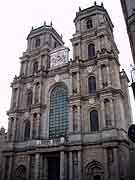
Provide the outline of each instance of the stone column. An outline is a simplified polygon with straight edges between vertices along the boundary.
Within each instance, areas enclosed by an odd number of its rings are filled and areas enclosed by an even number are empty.
[[[11,140],[10,137],[12,131],[11,127],[12,125],[11,118],[8,118],[8,128],[7,137],[7,141],[10,141]]]
[[[30,160],[31,161],[30,157],[31,159],[30,155],[28,155],[27,164],[27,170],[26,174],[27,172],[26,176],[26,180],[30,180],[30,162],[31,164]]]
[[[64,153],[64,158],[65,166],[64,164],[65,172],[65,180],[68,180],[68,170],[67,167],[68,169],[67,165],[68,161],[67,163],[68,160],[67,157],[67,153],[68,152]]]
[[[64,172],[64,164],[65,166],[64,159],[64,151],[60,152],[60,180],[64,180],[65,179]]]
[[[12,86],[12,91],[11,100],[10,109],[14,108],[13,107],[13,103],[14,93],[14,89],[12,85],[11,88]]]
[[[9,158],[9,166],[8,171],[7,180],[11,180],[12,178],[12,174],[13,176],[12,172],[13,162],[13,158],[12,154]]]
[[[81,73],[77,72],[77,94],[80,94],[80,74]]]
[[[40,81],[39,86],[39,92],[38,97],[39,95],[38,99],[39,97],[39,103],[41,103],[42,94],[41,96],[42,92],[42,86],[41,88],[42,83]]]
[[[73,177],[73,163],[72,152],[69,152],[69,180],[74,180],[72,179]]]
[[[81,151],[78,151],[78,180],[82,180],[82,164]]]
[[[33,117],[34,119],[33,115],[31,115],[30,122],[30,139],[33,139]]]
[[[105,41],[105,47],[108,51],[108,40],[107,36],[104,37]]]
[[[114,154],[114,168],[115,180],[119,180],[120,178],[120,174],[119,176],[120,171],[119,166],[119,161],[118,148],[114,148],[113,152]]]
[[[80,133],[81,129],[81,110],[80,103],[77,107],[78,113],[78,130]]]
[[[103,149],[104,155],[104,171],[105,171],[104,175],[105,173],[104,180],[108,180],[109,175],[108,177],[109,173],[108,161],[107,154],[107,149],[105,148]]]
[[[18,107],[19,103],[19,98],[20,92],[20,88],[17,88],[17,89],[16,102],[16,107]]]
[[[5,180],[5,171],[7,170],[6,167],[6,160],[7,160],[5,156],[3,156],[2,160],[2,164],[0,165],[2,165],[1,169],[1,173],[0,178],[1,180]]]
[[[99,80],[98,78],[99,85],[98,86],[100,90],[102,87],[102,79],[101,66],[99,64],[98,69],[98,76]]]
[[[110,72],[108,64],[106,67],[107,75],[108,86],[110,87],[111,85]]]
[[[37,116],[37,122],[36,126],[37,124],[36,133],[36,138],[38,139],[40,136],[39,131],[40,133],[40,113],[38,113]]]
[[[69,105],[69,132],[72,133],[73,131],[73,111],[72,113],[73,109],[72,111],[72,105]]]
[[[42,180],[43,178],[43,155],[41,153],[40,157],[40,161],[39,174],[39,180]]]
[[[105,128],[106,126],[105,118],[104,105],[104,99],[101,99],[101,119],[102,127],[100,128]]]
[[[113,101],[111,97],[110,99],[110,109],[111,119],[111,123],[113,127],[115,126],[114,117],[114,112]]]
[[[40,161],[40,153],[36,153],[35,158],[35,172],[34,170],[35,175],[34,180],[39,180],[39,175]]]
[[[16,133],[16,116],[13,121],[12,130],[12,141],[15,141]]]
[[[27,73],[28,69],[28,59],[26,62],[24,75],[27,76],[28,72]]]
[[[35,88],[36,90],[36,85],[34,83],[33,89],[33,93],[32,104],[35,104],[35,90],[36,92]]]
[[[48,161],[46,157],[44,157],[43,167],[44,171],[43,172],[44,180],[48,180]]]

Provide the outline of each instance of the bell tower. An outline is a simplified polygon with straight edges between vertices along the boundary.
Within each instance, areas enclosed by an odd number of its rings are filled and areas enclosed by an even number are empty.
[[[79,65],[80,91],[79,89],[81,100],[80,99],[81,109],[81,118],[80,122],[81,126],[82,140],[84,144],[94,144],[88,148],[94,147],[94,150],[89,150],[87,157],[83,156],[83,162],[93,159],[97,161],[103,161],[104,166],[106,169],[105,179],[118,179],[122,178],[127,179],[128,177],[127,165],[129,157],[129,149],[127,148],[128,142],[127,132],[128,128],[132,121],[131,110],[129,98],[128,85],[129,80],[124,70],[120,71],[120,64],[118,55],[119,53],[118,49],[114,40],[113,29],[113,24],[108,13],[104,7],[103,2],[100,6],[95,3],[92,7],[82,10],[80,7],[74,20],[75,26],[75,32],[71,40],[73,48],[73,62]],[[97,160],[97,155],[99,152],[98,147],[102,148],[102,152],[99,156],[103,156],[102,160]],[[73,81],[73,88],[77,82]],[[126,163],[124,163],[124,155],[125,154]],[[96,154],[96,158],[92,153],[92,152]],[[87,155],[87,152],[83,153]]]

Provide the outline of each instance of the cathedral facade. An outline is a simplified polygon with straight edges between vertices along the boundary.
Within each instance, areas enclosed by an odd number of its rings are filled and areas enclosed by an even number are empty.
[[[27,50],[22,54],[20,73],[18,77],[16,75],[11,85],[12,87],[12,94],[10,110],[8,112],[9,119],[8,124],[7,144],[3,152],[2,172],[1,177],[2,180],[115,180],[127,180],[129,176],[129,141],[127,135],[127,130],[132,121],[130,104],[128,90],[128,79],[124,70],[120,71],[120,65],[118,56],[119,52],[115,43],[113,33],[113,24],[103,4],[100,6],[96,5],[83,10],[79,9],[74,20],[76,30],[71,40],[73,48],[73,58],[69,60],[69,49],[65,47],[62,38],[51,25],[45,24],[38,28],[32,29],[27,38]]]

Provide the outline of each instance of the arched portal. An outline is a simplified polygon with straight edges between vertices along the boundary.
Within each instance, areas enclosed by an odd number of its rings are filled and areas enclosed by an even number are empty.
[[[86,172],[86,179],[89,180],[103,180],[104,178],[104,172],[103,167],[100,163],[96,161],[93,161],[87,165],[85,170]]]
[[[26,180],[26,167],[22,165],[20,165],[20,166],[16,168],[14,176],[14,180]]]

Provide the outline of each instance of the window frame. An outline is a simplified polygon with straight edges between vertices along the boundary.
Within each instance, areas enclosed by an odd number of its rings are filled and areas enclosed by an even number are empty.
[[[35,39],[35,48],[36,48],[40,47],[41,43],[41,41],[40,37],[39,37]]]
[[[24,123],[24,141],[26,141],[30,139],[30,134],[31,124],[29,120],[26,120]],[[27,127],[27,125],[28,125],[28,126]]]
[[[67,132],[68,128],[68,91],[67,86],[63,83],[57,83],[51,90],[49,100],[50,103],[49,108],[49,138],[57,138],[65,136]],[[60,88],[63,90],[61,91],[63,92],[59,93]],[[56,102],[57,102],[57,106],[56,107]],[[58,102],[56,101],[60,101]],[[63,120],[64,118],[64,122]]]
[[[92,18],[90,18],[86,21],[86,26],[88,31],[89,30],[93,28],[93,22]]]
[[[99,130],[99,114],[97,110],[95,109],[91,109],[91,111],[89,111],[89,115],[90,127],[90,131],[93,132],[98,132]],[[92,123],[91,113],[93,112],[96,112],[97,113],[96,116],[97,114],[96,119],[97,123],[96,121],[97,125],[94,124],[94,125],[91,124],[95,121],[94,118]],[[92,128],[92,126],[93,126],[93,127]],[[96,128],[95,129],[95,127],[96,127]]]
[[[91,96],[95,96],[96,94],[97,85],[96,84],[96,79],[95,75],[90,75],[88,78],[88,94]],[[93,79],[94,80],[91,79],[92,77]],[[95,84],[92,84],[93,83]]]
[[[95,44],[93,43],[89,43],[88,46],[88,59],[90,59],[90,60],[95,58],[96,56],[96,51]]]

